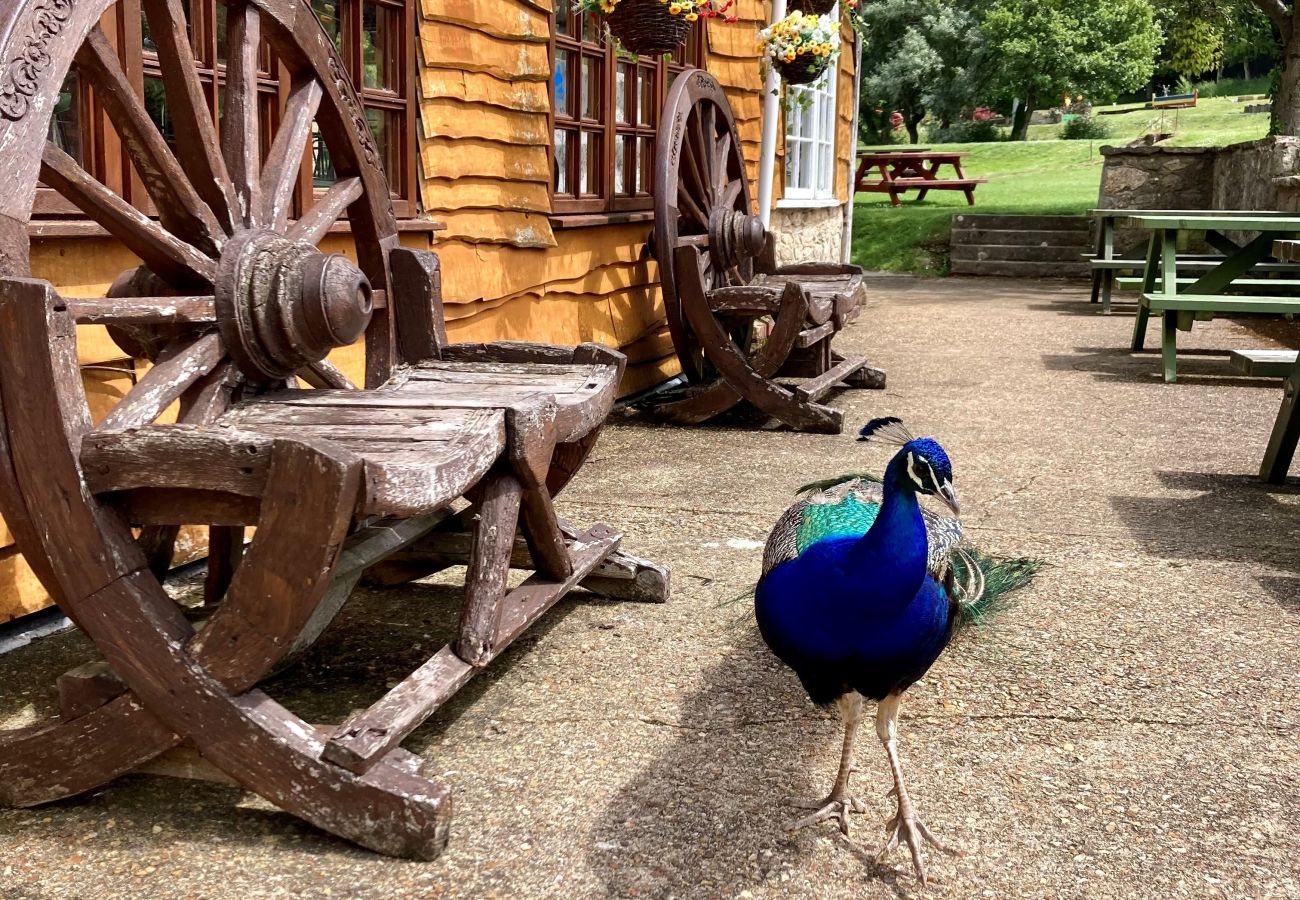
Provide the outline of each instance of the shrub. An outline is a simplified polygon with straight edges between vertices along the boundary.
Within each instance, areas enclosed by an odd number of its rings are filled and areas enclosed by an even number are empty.
[[[1004,139],[1001,130],[989,121],[960,121],[946,128],[933,127],[928,130],[927,142],[936,144],[959,143],[981,143],[996,142]]]
[[[1062,140],[1094,140],[1109,137],[1111,132],[1110,127],[1105,123],[1097,119],[1086,117],[1079,117],[1066,122],[1059,133]]]

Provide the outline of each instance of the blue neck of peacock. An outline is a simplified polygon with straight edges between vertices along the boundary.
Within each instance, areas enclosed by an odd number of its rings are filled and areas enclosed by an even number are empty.
[[[888,465],[883,481],[883,501],[879,514],[871,527],[850,551],[849,566],[872,574],[871,594],[877,605],[905,605],[911,602],[921,587],[927,572],[927,537],[914,482],[905,473],[907,451],[900,451]]]

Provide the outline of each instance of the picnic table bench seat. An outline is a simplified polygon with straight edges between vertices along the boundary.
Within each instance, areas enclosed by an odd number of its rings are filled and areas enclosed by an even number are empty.
[[[192,82],[195,65],[183,3],[144,3],[176,128],[174,144],[162,138],[97,25],[111,0],[62,4],[29,76],[36,98],[18,121],[0,119],[0,173],[8,189],[0,194],[0,511],[25,559],[61,608],[103,656],[59,678],[59,717],[0,733],[0,805],[31,807],[86,793],[132,771],[169,771],[234,782],[324,830],[381,853],[429,860],[447,845],[452,791],[400,744],[577,585],[615,599],[663,602],[669,589],[667,569],[621,552],[622,533],[604,522],[580,527],[559,517],[553,500],[581,467],[606,422],[627,359],[598,344],[563,347],[529,343],[453,344],[446,337],[437,255],[403,246],[380,156],[334,41],[299,3],[232,5],[221,122]],[[367,708],[336,722],[308,723],[259,687],[315,643],[364,577],[390,585],[463,564],[466,584],[450,639]],[[28,228],[39,183],[62,196],[139,258],[102,297],[67,297],[31,275]],[[91,83],[157,211],[147,217],[47,140],[55,99],[76,59],[78,75]],[[102,326],[132,363],[135,382],[109,411],[93,419],[79,362],[77,326]],[[188,614],[165,591],[182,528],[206,530],[209,558],[202,588],[202,618]],[[264,44],[292,78],[286,113],[278,122],[260,122],[258,47]],[[17,59],[31,51],[29,30],[6,25],[48,19],[45,0],[24,0],[0,11],[0,59]],[[339,180],[291,220],[306,146],[325,149]],[[364,387],[329,362],[330,353],[365,340]],[[345,218],[354,256],[322,251],[319,245]],[[531,573],[515,584],[512,567]]]
[[[974,193],[976,187],[988,180],[966,177],[961,160],[970,155],[968,151],[893,150],[887,151],[862,151],[858,153],[858,164],[854,184],[855,193],[872,192],[889,194],[893,206],[900,206],[900,196],[910,190],[918,190],[918,202],[924,200],[930,190],[956,190],[965,193],[969,205],[975,205]],[[943,167],[952,167],[955,177],[944,178],[940,173]]]

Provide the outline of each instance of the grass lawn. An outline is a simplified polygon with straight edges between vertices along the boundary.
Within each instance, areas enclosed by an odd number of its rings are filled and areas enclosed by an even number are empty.
[[[1060,125],[1031,126],[1030,141],[944,145],[944,149],[962,150],[972,154],[963,162],[967,176],[989,179],[976,190],[977,205],[972,212],[991,214],[1083,213],[1097,204],[1102,166],[1101,145],[1126,143],[1150,131],[1173,132],[1175,136],[1167,144],[1182,146],[1216,146],[1258,139],[1268,134],[1268,116],[1241,112],[1244,105],[1227,98],[1202,99],[1195,109],[1160,111],[1141,109],[1117,115],[1097,116],[1111,128],[1111,137],[1095,141],[1059,141]],[[946,275],[948,264],[948,239],[952,214],[968,208],[961,192],[934,192],[922,204],[905,194],[902,208],[891,208],[887,194],[861,194],[856,198],[853,243],[854,261],[871,271],[907,272],[930,275]]]

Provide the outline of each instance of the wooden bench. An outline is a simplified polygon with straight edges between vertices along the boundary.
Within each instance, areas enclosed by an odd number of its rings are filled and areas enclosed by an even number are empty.
[[[1248,376],[1268,378],[1286,378],[1296,366],[1298,352],[1290,350],[1233,350],[1230,357],[1230,365],[1236,370]]]
[[[842,429],[843,413],[817,402],[837,386],[883,388],[886,374],[869,366],[866,356],[842,357],[831,348],[832,337],[859,315],[865,292],[860,267],[823,262],[776,267],[774,240],[751,210],[745,163],[732,112],[723,89],[709,73],[696,71],[673,82],[659,128],[655,225],[648,244],[657,262],[669,327],[688,387],[651,404],[654,415],[669,421],[692,424],[715,418],[743,401],[796,429],[834,433]],[[806,379],[793,386],[777,379]],[[762,341],[755,334],[757,327],[767,332]]]
[[[97,26],[106,2],[71,3],[43,43],[34,104],[20,123],[0,120],[1,172],[9,189],[0,196],[0,509],[24,556],[61,607],[104,657],[59,679],[60,717],[0,734],[0,804],[30,807],[85,793],[129,772],[171,770],[169,755],[187,748],[186,772],[233,781],[314,825],[381,853],[429,859],[446,846],[451,818],[451,788],[421,773],[421,760],[400,747],[403,740],[575,586],[628,600],[663,601],[668,591],[668,571],[620,552],[621,533],[606,524],[577,527],[558,517],[553,499],[584,463],[611,407],[626,362],[622,355],[598,345],[450,344],[445,337],[437,256],[401,247],[388,185],[346,69],[316,20],[295,4],[241,5],[230,25],[221,134],[196,86],[187,22],[172,19],[181,4],[144,0],[176,129],[175,150],[160,135]],[[364,576],[395,584],[455,565],[466,565],[464,601],[453,638],[370,707],[338,723],[308,723],[258,687],[314,644]],[[69,298],[28,276],[27,229],[39,180],[99,224],[145,263],[120,275],[105,298]],[[156,221],[137,211],[46,140],[52,103],[74,60],[97,94],[160,214]],[[77,325],[104,325],[125,354],[150,364],[107,416],[92,424],[78,363]],[[209,552],[202,622],[192,621],[164,590],[181,527],[207,529]],[[265,160],[259,155],[258,46],[263,40],[290,74],[293,89]],[[312,134],[324,143],[339,179],[295,222],[288,215]],[[325,357],[365,337],[367,389],[359,389]],[[346,213],[357,262],[316,247]],[[0,59],[26,52],[23,34],[7,31],[0,12]],[[511,589],[511,566],[532,572]]]
[[[1217,314],[1291,314],[1300,313],[1300,297],[1260,295],[1212,295],[1145,293],[1141,295],[1135,323],[1131,350],[1137,352],[1143,349],[1149,316],[1154,312],[1162,315],[1162,362],[1165,382],[1175,382],[1176,375],[1177,331],[1190,331],[1193,321]]]
[[[1154,109],[1169,109],[1192,108],[1196,107],[1199,97],[1199,90],[1191,93],[1160,96],[1153,95],[1148,107]]]

